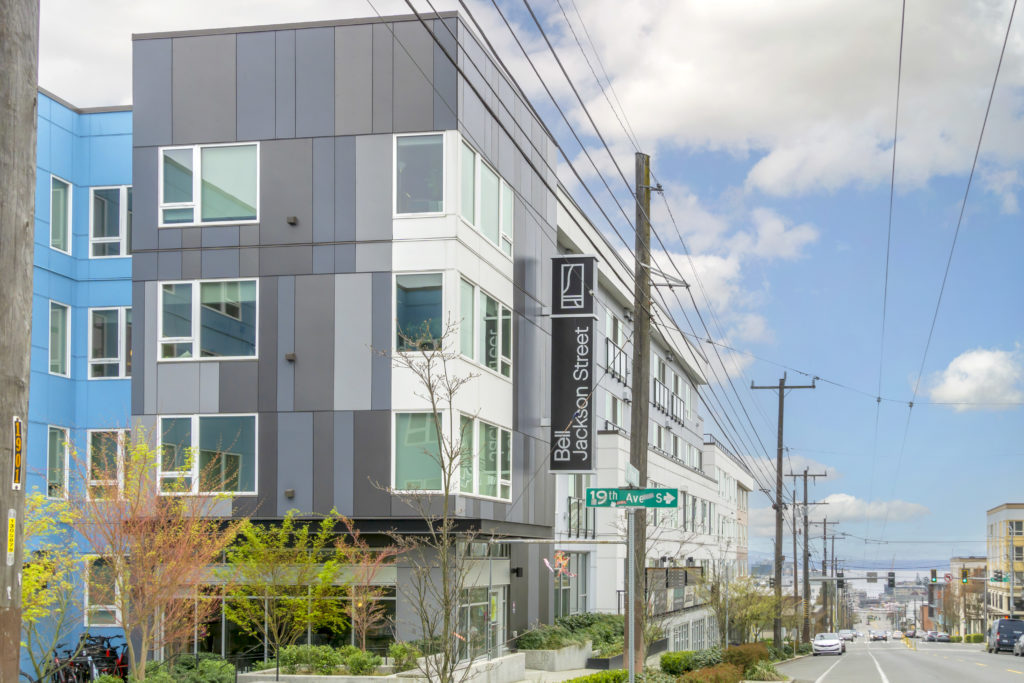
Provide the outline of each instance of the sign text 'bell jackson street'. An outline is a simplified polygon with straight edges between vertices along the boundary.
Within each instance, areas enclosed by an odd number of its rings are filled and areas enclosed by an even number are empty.
[[[595,347],[594,329],[595,311],[594,294],[597,272],[596,257],[572,255],[553,257],[551,409],[551,447],[550,470],[560,472],[594,472],[593,457],[595,441],[594,387]]]

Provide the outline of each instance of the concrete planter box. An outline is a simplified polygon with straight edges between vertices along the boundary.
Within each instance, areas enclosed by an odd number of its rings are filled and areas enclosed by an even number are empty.
[[[599,658],[591,657],[586,660],[585,668],[589,669],[604,670],[612,670],[625,668],[626,664],[623,653],[613,657],[607,658]],[[660,653],[666,651],[668,647],[668,639],[666,638],[653,642],[648,652],[648,656]]]
[[[526,679],[525,655],[518,653],[489,660],[478,660],[471,665],[471,671],[466,679],[467,683],[517,683]],[[280,675],[280,680],[289,683],[369,683],[387,681],[406,683],[430,683],[417,669],[398,674],[371,676],[322,676],[310,674]],[[275,681],[275,670],[251,672],[238,675],[237,680],[246,683],[267,683]]]
[[[591,641],[587,641],[582,645],[572,645],[556,650],[520,650],[525,656],[525,664],[527,669],[550,671],[564,671],[585,668],[586,662],[593,654]]]

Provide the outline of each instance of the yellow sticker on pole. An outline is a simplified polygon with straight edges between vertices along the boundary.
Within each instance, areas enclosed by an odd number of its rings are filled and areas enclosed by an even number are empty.
[[[6,562],[7,566],[13,566],[15,557],[17,513],[14,509],[9,509],[8,517],[7,530],[6,557]]]
[[[20,491],[23,485],[24,471],[24,452],[23,423],[16,415],[13,419],[13,454],[12,489],[16,491]]]

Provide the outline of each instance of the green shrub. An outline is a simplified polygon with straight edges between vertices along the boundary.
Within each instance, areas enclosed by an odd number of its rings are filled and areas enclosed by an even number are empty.
[[[268,660],[266,661],[256,661],[251,664],[250,670],[255,672],[268,670],[275,669],[277,665],[274,660]]]
[[[958,643],[962,642],[963,641],[963,637],[958,635],[954,636],[951,636],[951,642]]]
[[[421,639],[410,641],[408,643],[424,655],[431,655],[439,653],[441,650],[441,637],[435,637],[428,639]]]
[[[585,640],[580,634],[576,634],[561,626],[555,625],[543,625],[526,632],[517,639],[517,647],[521,650],[556,650],[574,644],[580,644]]]
[[[739,683],[743,677],[743,672],[735,665],[726,663],[722,663],[714,666],[697,669],[686,674],[679,680],[683,683]]]
[[[610,670],[571,679],[564,683],[622,683],[628,680],[628,672],[625,670]]]
[[[801,643],[798,648],[797,653],[802,655],[811,653],[814,647],[809,643]]]
[[[760,661],[770,659],[769,649],[761,643],[751,643],[753,644],[740,645],[727,648],[722,654],[722,661],[728,663],[736,665],[743,671]]]
[[[602,643],[598,646],[594,648],[594,656],[600,658],[610,658],[624,653],[624,639],[620,636],[618,639]]]
[[[358,651],[349,655],[346,659],[346,666],[350,674],[355,675],[367,675],[375,673],[377,668],[381,665],[382,659],[379,655],[362,651]]]
[[[123,680],[119,677],[108,674],[102,674],[97,678],[93,679],[94,683],[123,683]]]
[[[420,651],[408,643],[394,642],[389,648],[389,656],[395,668],[396,673],[413,669],[417,666],[417,660],[421,655]]]
[[[177,683],[175,679],[164,669],[154,668],[151,672],[150,665],[147,665],[146,670],[146,678],[144,679],[145,683]],[[130,675],[129,678],[129,683],[141,683],[141,681]]]
[[[720,648],[716,646],[708,649],[698,651],[694,653],[693,670],[715,666],[722,663],[722,653]]]
[[[660,659],[660,667],[663,672],[678,676],[693,670],[694,666],[695,652],[689,651],[677,651],[663,654]]]
[[[146,667],[146,680],[155,683],[233,683],[235,679],[235,669],[233,665],[214,653],[202,653],[195,657],[186,655],[174,658],[169,662],[149,662]]]
[[[980,643],[985,642],[985,634],[972,634],[972,638],[971,643]]]
[[[760,681],[784,681],[788,678],[782,674],[777,670],[772,662],[765,660],[757,662],[746,669],[743,676],[745,680]]]
[[[637,675],[636,680],[640,683],[677,683],[677,677],[657,670],[649,670]]]
[[[591,640],[596,650],[606,643],[611,643],[623,637],[624,625],[624,616],[614,614],[581,613],[573,615],[569,615],[556,619],[555,624],[564,628],[574,634],[581,636],[583,640]]]
[[[311,645],[293,645],[282,648],[279,654],[281,670],[289,674],[302,673],[308,672],[323,675],[330,675],[336,672],[337,668],[345,664],[345,652],[326,645],[315,646]],[[359,648],[353,648],[357,653]]]

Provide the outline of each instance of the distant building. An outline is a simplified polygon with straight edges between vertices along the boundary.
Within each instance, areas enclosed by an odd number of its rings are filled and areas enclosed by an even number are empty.
[[[986,611],[989,618],[1020,615],[1024,610],[1024,604],[1019,598],[1024,581],[1024,520],[1024,503],[1005,503],[987,511],[987,567],[989,580],[1001,576],[1004,580],[988,581]],[[1010,603],[1011,595],[1016,597],[1015,605]]]
[[[987,558],[982,556],[957,556],[950,559],[950,570],[954,583],[958,585],[957,595],[960,599],[960,606],[958,612],[960,616],[959,624],[954,627],[954,634],[980,633],[984,631],[984,597],[988,573],[987,566]],[[968,580],[967,584],[962,583],[961,572],[965,568],[968,573]]]

